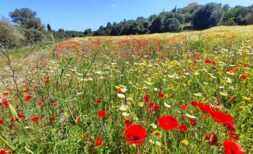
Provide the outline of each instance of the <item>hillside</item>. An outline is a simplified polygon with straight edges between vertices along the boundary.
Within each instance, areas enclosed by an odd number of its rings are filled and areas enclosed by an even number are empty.
[[[222,26],[200,31],[196,31],[142,35],[86,37],[68,39],[60,42],[35,45],[31,47],[21,48],[10,51],[11,65],[7,65],[6,57],[0,56],[0,131],[0,146],[17,153],[144,153],[225,153],[233,148],[242,153],[253,153],[252,145],[253,123],[252,113],[253,105],[253,26]]]

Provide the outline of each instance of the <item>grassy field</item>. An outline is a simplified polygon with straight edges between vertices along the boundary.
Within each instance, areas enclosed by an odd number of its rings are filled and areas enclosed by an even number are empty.
[[[135,153],[139,154],[144,153],[206,154],[214,154],[223,153],[230,154],[253,153],[253,51],[253,26],[232,26],[230,27],[218,27],[203,31],[132,36],[106,37],[94,37],[76,38],[60,42],[14,50],[10,53],[11,65],[6,65],[5,57],[0,57],[0,93],[0,149],[14,153],[49,154],[80,153]]]

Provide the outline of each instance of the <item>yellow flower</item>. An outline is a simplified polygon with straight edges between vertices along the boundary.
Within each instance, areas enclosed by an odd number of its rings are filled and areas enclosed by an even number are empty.
[[[251,101],[251,98],[249,97],[243,96],[242,98],[247,101]]]
[[[180,144],[187,146],[189,145],[189,141],[186,139],[184,139],[180,141]]]

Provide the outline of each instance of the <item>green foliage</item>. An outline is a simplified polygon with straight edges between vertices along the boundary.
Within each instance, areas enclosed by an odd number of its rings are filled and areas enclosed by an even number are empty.
[[[169,18],[165,19],[165,20],[163,24],[163,31],[168,32],[177,32],[181,31],[181,25],[178,19],[176,18]]]
[[[150,28],[151,33],[157,33],[161,32],[162,26],[162,19],[160,17],[156,17],[152,22],[149,28]]]
[[[16,29],[17,28],[13,26],[7,22],[3,21],[0,21],[0,44],[1,44],[6,47],[9,48],[13,47],[17,47],[21,45],[22,41],[24,40],[24,36]]]
[[[24,30],[24,35],[26,39],[26,43],[28,44],[31,44],[43,41],[45,38],[45,34],[40,31],[36,29],[32,28],[33,29],[24,29],[23,32]]]
[[[31,28],[36,29],[42,31],[44,28],[41,22],[40,18],[36,17],[36,12],[35,12],[28,8],[23,8],[19,9],[16,9],[12,12],[10,14],[11,19],[12,17],[12,21],[18,24],[24,28],[29,29]]]
[[[220,4],[210,3],[202,7],[198,10],[196,12],[193,17],[192,24],[195,30],[196,29],[204,29],[209,28],[215,26],[222,20],[223,16],[223,10]]]

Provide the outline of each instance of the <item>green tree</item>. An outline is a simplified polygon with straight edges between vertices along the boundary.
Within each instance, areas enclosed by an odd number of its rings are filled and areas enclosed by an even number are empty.
[[[15,47],[17,47],[21,45],[24,40],[24,36],[18,31],[16,27],[15,27],[9,23],[5,21],[0,21],[0,44],[8,48]]]
[[[169,18],[165,19],[165,20],[163,24],[163,31],[166,32],[177,32],[181,31],[182,27],[181,29],[181,25],[179,21],[177,20],[179,19],[173,18]]]
[[[196,12],[193,17],[192,22],[192,26],[193,24],[194,29],[204,29],[212,27],[218,25],[218,23],[222,20],[223,16],[223,10],[221,6],[221,4],[211,3],[208,4],[202,7],[198,10]]]
[[[162,21],[160,17],[156,17],[152,22],[149,28],[151,33],[157,33],[161,32],[162,26]]]
[[[44,28],[41,22],[40,18],[36,17],[36,12],[35,12],[28,8],[22,8],[20,9],[15,9],[12,13],[11,11],[10,16],[12,20],[12,21],[18,24],[24,28],[29,29],[31,28],[36,29],[41,31],[45,29]]]

